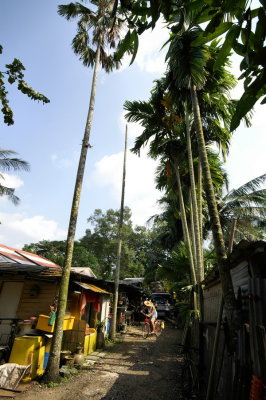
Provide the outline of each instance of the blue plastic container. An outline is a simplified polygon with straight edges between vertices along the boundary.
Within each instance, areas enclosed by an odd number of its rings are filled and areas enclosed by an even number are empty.
[[[49,352],[45,352],[44,359],[44,363],[43,368],[46,369],[50,353]]]

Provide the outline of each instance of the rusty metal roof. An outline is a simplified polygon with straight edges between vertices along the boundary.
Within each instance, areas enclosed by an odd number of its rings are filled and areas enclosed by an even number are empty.
[[[30,269],[34,270],[37,267],[41,267],[40,270],[48,268],[50,270],[61,270],[60,266],[45,258],[38,255],[17,249],[7,246],[0,244],[0,267],[6,266],[6,269],[15,267],[23,269]]]
[[[84,289],[93,291],[94,292],[104,294],[111,294],[111,293],[105,290],[94,285],[82,282],[74,281],[74,283],[78,285]]]

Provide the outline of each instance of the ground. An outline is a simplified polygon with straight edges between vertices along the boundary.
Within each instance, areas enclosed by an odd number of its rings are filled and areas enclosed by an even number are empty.
[[[111,349],[105,350],[90,357],[95,363],[72,378],[59,386],[49,388],[36,382],[26,386],[20,385],[19,389],[24,391],[15,395],[16,400],[92,400],[138,400],[142,399],[149,400],[173,400],[181,399],[180,390],[180,363],[176,344],[180,342],[180,331],[167,326],[160,337],[150,336],[146,339],[141,338],[141,327],[130,327],[126,334],[121,335],[122,341],[117,343]],[[12,392],[6,392],[5,395],[15,396]]]

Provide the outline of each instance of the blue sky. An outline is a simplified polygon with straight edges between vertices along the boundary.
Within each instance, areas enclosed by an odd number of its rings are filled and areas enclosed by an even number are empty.
[[[12,127],[5,126],[1,120],[1,148],[16,150],[22,158],[30,163],[31,169],[30,173],[20,172],[6,177],[6,182],[16,188],[16,193],[21,199],[19,206],[12,205],[5,198],[0,198],[0,243],[21,248],[24,244],[45,239],[55,240],[65,239],[67,229],[78,159],[88,108],[92,71],[85,68],[71,50],[71,41],[76,31],[76,23],[67,21],[57,14],[57,6],[65,2],[54,0],[1,0],[0,10],[1,42],[3,49],[1,60],[1,69],[15,57],[20,59],[26,68],[25,79],[32,87],[49,97],[52,103],[45,105],[32,101],[10,86],[8,87],[10,103],[14,113],[15,123]],[[99,76],[94,117],[90,141],[93,146],[88,155],[76,235],[77,239],[83,236],[88,225],[86,220],[93,212],[95,208],[119,208],[120,204],[122,169],[122,156],[124,141],[123,103],[127,100],[147,99],[153,86],[152,82],[161,76],[164,70],[164,53],[158,51],[168,35],[161,26],[151,33],[146,33],[141,37],[139,53],[134,64],[127,68],[128,62],[124,63],[122,70],[108,75],[102,72]],[[257,108],[252,128],[248,129],[241,126],[235,134],[227,164],[231,187],[236,187],[265,172],[265,153],[266,143],[264,131],[265,126],[262,106]],[[154,163],[144,154],[139,158],[129,153],[125,203],[132,208],[134,223],[144,224],[148,218],[159,210],[156,201],[160,195],[154,187]],[[134,139],[140,131],[139,126],[129,124],[129,146],[133,145]],[[234,62],[233,70],[237,70],[238,61]],[[241,86],[234,93],[241,94]]]

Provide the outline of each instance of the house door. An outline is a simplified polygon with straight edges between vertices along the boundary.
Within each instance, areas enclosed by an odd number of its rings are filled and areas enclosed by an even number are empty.
[[[8,341],[9,334],[10,334],[12,319],[17,317],[17,311],[24,283],[22,282],[3,282],[1,289],[0,296],[0,344],[5,345]]]

